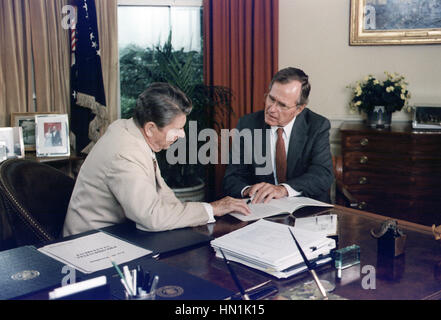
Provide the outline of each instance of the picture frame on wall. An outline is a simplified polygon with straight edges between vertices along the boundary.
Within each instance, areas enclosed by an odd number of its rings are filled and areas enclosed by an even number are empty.
[[[70,156],[69,128],[68,115],[66,114],[54,114],[50,115],[35,115],[36,137],[36,153],[37,157],[57,157]]]
[[[439,18],[441,15],[441,0],[408,1],[396,0],[351,0],[350,21],[350,45],[395,45],[408,44],[437,44],[441,43],[441,21]]]
[[[25,158],[25,152],[24,148],[22,128],[20,127],[4,127],[0,129],[0,162],[1,162],[7,159],[16,158]]]
[[[47,115],[56,114],[51,112],[39,113],[28,112],[26,113],[11,113],[11,126],[16,127],[21,127],[23,132],[23,138],[25,151],[36,151],[35,120],[35,115]]]

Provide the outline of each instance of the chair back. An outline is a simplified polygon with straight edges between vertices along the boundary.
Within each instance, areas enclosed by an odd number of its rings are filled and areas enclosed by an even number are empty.
[[[9,159],[0,164],[0,191],[2,202],[0,209],[0,240],[4,246],[12,247],[52,241],[60,237],[72,191],[75,183],[74,179],[57,169],[45,164],[34,161],[21,159]]]

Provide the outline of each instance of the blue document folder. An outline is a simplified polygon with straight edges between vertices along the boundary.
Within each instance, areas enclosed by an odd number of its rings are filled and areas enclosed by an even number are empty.
[[[149,232],[138,230],[133,222],[127,222],[126,223],[115,225],[101,229],[102,231],[122,239],[140,247],[153,251],[153,255],[160,254],[160,255],[169,254],[173,252],[191,249],[208,243],[214,239],[210,236],[199,233],[190,228],[185,228],[159,232]]]
[[[38,292],[52,287],[56,287],[61,285],[63,277],[67,275],[62,274],[63,264],[37,251],[35,247],[31,246],[26,246],[0,252],[0,300],[19,298],[29,294]],[[48,297],[42,297],[43,300]]]

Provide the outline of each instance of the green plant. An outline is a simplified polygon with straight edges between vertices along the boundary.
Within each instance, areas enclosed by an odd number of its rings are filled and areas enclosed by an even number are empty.
[[[220,114],[232,112],[231,105],[232,94],[230,89],[222,86],[211,86],[205,85],[203,80],[202,55],[197,52],[186,52],[182,50],[174,50],[171,44],[171,33],[167,42],[162,46],[157,46],[152,49],[141,49],[137,47],[126,48],[121,55],[121,92],[123,92],[121,103],[122,117],[130,118],[138,95],[152,82],[168,82],[178,87],[191,99],[193,106],[192,112],[187,118],[187,122],[184,129],[189,137],[189,121],[197,121],[198,132],[207,128],[220,129],[220,124],[214,120]],[[189,164],[189,152],[187,152],[187,164],[180,164],[170,165],[166,160],[166,150],[157,154],[158,162],[164,179],[170,187],[175,188],[193,186],[200,183],[200,179],[206,175],[205,169],[200,164]],[[189,150],[187,141],[187,150]]]
[[[353,112],[357,110],[367,113],[371,112],[375,106],[384,106],[387,112],[401,111],[404,106],[407,111],[411,111],[408,103],[411,96],[407,88],[408,83],[405,80],[404,76],[395,73],[391,74],[386,71],[386,79],[382,82],[371,75],[369,75],[362,81],[357,81],[355,86],[348,86],[348,88],[352,89],[352,97],[349,106],[351,111]]]

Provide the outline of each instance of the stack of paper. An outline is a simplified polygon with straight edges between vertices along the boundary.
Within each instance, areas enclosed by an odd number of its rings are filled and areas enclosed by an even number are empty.
[[[286,278],[306,270],[307,268],[298,249],[289,232],[288,227],[292,230],[309,261],[318,265],[325,263],[331,260],[330,251],[336,247],[335,240],[326,237],[323,232],[317,232],[297,227],[290,227],[286,225],[264,220],[260,220],[252,224],[211,241],[211,245],[215,249],[217,257],[222,257],[218,248],[222,249],[228,260],[235,261],[270,274],[278,278]]]

